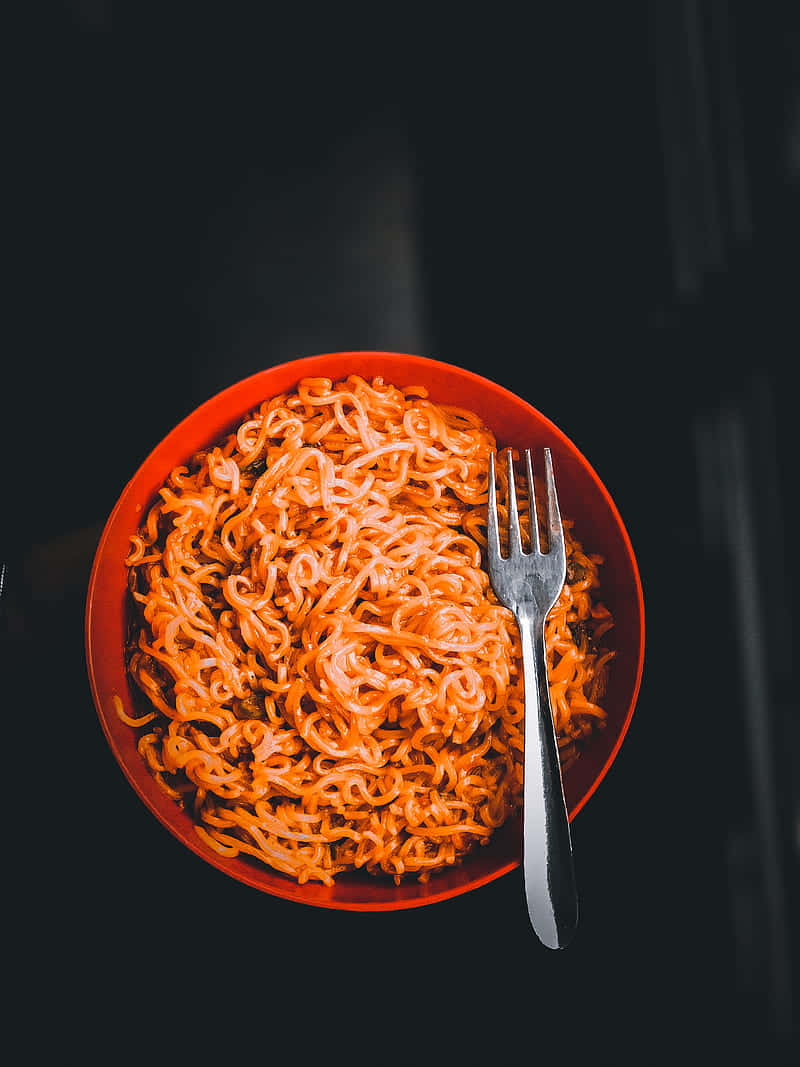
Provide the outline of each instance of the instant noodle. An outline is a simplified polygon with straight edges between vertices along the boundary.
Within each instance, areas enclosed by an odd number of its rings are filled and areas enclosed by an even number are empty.
[[[198,836],[224,856],[248,855],[300,881],[331,883],[339,872],[360,868],[399,879],[452,865],[501,826],[521,803],[524,696],[518,633],[513,615],[496,601],[483,566],[489,457],[498,443],[472,411],[431,402],[424,387],[402,387],[352,375],[342,382],[306,377],[294,391],[267,400],[223,440],[172,471],[133,539],[127,562],[135,614],[127,667],[148,701],[148,711],[134,719],[116,702],[121,719],[141,732],[138,750],[163,788],[192,815]],[[565,768],[606,718],[601,703],[610,653],[600,643],[613,619],[597,598],[601,557],[585,553],[566,518],[567,581],[545,627],[555,727]]]

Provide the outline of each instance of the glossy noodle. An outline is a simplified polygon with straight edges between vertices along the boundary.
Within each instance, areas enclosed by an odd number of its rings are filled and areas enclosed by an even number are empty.
[[[172,471],[134,538],[127,562],[134,609],[128,658],[129,672],[147,699],[142,715],[119,714],[139,734],[139,752],[163,788],[192,815],[199,836],[222,855],[248,855],[299,881],[331,883],[339,873],[360,869],[376,875],[425,878],[485,843],[520,805],[524,701],[518,632],[512,614],[496,602],[483,566],[489,454],[497,448],[493,435],[472,412],[432,402],[423,387],[404,388],[352,375],[343,382],[305,378],[294,392],[267,400],[225,439]],[[600,702],[611,653],[601,647],[612,618],[597,598],[600,557],[585,553],[566,517],[568,580],[546,624],[550,687],[562,761],[568,767],[606,717]]]

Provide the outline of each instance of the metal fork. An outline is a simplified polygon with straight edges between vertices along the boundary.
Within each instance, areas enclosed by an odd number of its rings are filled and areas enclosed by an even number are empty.
[[[557,599],[565,581],[566,563],[563,530],[559,511],[550,449],[544,448],[544,459],[547,507],[548,552],[541,551],[530,449],[524,452],[530,500],[531,551],[523,552],[512,453],[508,450],[508,557],[501,556],[494,454],[490,454],[488,514],[488,574],[497,597],[516,617],[521,637],[525,692],[523,814],[523,874],[528,913],[536,934],[545,946],[555,949],[564,947],[572,938],[577,924],[578,908],[569,825],[549,693],[545,653],[544,623],[547,615]]]

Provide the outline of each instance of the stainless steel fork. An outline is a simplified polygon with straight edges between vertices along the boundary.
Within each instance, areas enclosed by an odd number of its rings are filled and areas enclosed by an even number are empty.
[[[528,913],[537,936],[548,948],[562,948],[571,940],[577,925],[578,909],[571,840],[550,698],[545,655],[544,623],[547,615],[557,599],[565,581],[566,563],[563,530],[559,511],[550,449],[544,448],[544,458],[547,510],[548,552],[541,551],[530,449],[524,452],[530,500],[531,550],[523,551],[512,455],[508,450],[508,556],[501,555],[494,454],[490,455],[488,515],[488,573],[497,598],[516,616],[521,638],[525,693],[523,818],[523,872]]]

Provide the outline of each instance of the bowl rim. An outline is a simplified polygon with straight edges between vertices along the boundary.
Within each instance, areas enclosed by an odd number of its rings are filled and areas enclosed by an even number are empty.
[[[491,394],[500,395],[523,407],[579,462],[594,482],[612,516],[631,574],[638,618],[635,669],[627,707],[614,744],[592,782],[568,812],[571,823],[599,787],[615,761],[628,732],[640,693],[645,658],[645,613],[643,589],[638,563],[628,531],[610,492],[581,450],[554,422],[517,393],[479,373],[444,360],[407,353],[378,350],[353,350],[304,356],[267,366],[218,390],[180,419],[145,455],[123,487],[106,520],[96,547],[88,582],[84,614],[84,639],[85,661],[93,702],[105,739],[120,769],[140,800],[178,841],[224,874],[265,893],[297,903],[337,910],[362,911],[401,910],[445,901],[484,886],[521,866],[519,857],[509,860],[456,886],[431,887],[434,879],[425,884],[424,894],[400,899],[346,901],[333,897],[317,900],[307,898],[306,887],[287,877],[277,888],[262,883],[259,870],[231,871],[224,857],[183,833],[159,811],[124,758],[103,706],[97,676],[96,660],[101,651],[97,646],[94,622],[99,597],[98,578],[107,545],[119,515],[144,471],[191,426],[205,422],[209,416],[228,405],[240,394],[250,394],[255,383],[269,375],[296,374],[295,381],[312,376],[330,377],[321,369],[332,360],[379,358],[403,361],[406,366],[434,372],[439,369],[465,377]],[[250,400],[235,409],[243,416],[263,401]],[[347,373],[358,374],[357,368]]]

